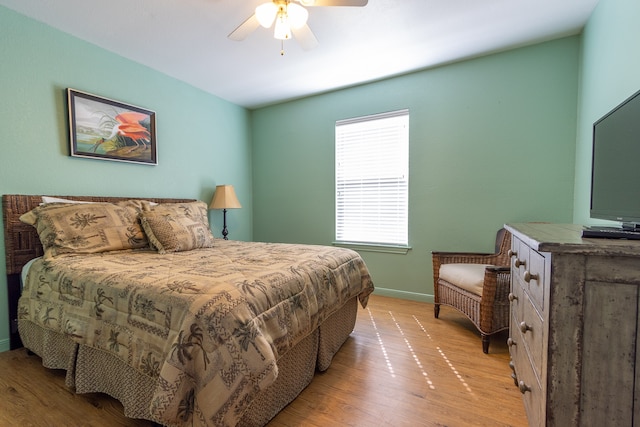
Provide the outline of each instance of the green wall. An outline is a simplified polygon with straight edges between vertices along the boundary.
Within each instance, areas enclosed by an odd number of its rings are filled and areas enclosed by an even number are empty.
[[[185,84],[0,7],[0,152],[0,193],[88,194],[211,198],[215,184],[233,183],[244,207],[228,214],[230,237],[244,240],[330,244],[334,236],[333,137],[335,120],[403,108],[411,109],[410,193],[410,252],[406,255],[364,252],[379,293],[429,301],[432,291],[430,250],[489,251],[495,230],[505,222],[527,221],[588,222],[588,204],[592,122],[640,88],[640,57],[635,52],[639,35],[640,5],[636,0],[600,0],[582,36],[565,38],[249,112]],[[155,110],[158,118],[159,166],[152,166],[69,158],[64,88],[71,87]],[[5,268],[0,262],[0,352],[8,347]],[[216,236],[221,226],[220,211],[210,214]],[[0,259],[4,259],[4,247],[0,245]]]
[[[169,77],[63,33],[0,6],[0,194],[33,194],[186,197],[210,201],[216,184],[234,184],[243,208],[229,212],[227,220],[231,238],[249,241],[252,237],[250,116],[248,111]],[[158,165],[154,166],[76,158],[69,157],[65,90],[68,86],[73,88],[136,105],[155,111],[157,116]],[[0,246],[0,351],[8,349],[9,328],[8,324],[4,244]],[[222,226],[222,212],[211,211],[210,218],[215,235],[219,237]]]
[[[638,48],[640,37],[640,3],[636,0],[600,0],[585,29],[582,42],[581,71],[578,112],[578,126],[576,150],[576,162],[574,222],[579,224],[606,223],[589,219],[591,158],[592,150],[592,126],[595,121],[640,89],[640,56]]]
[[[336,120],[404,108],[410,109],[410,182],[409,237],[412,250],[406,255],[360,251],[371,270],[377,293],[430,301],[433,290],[430,252],[435,250],[492,251],[495,231],[507,222],[538,221],[572,222],[577,93],[580,38],[576,36],[487,56],[365,85],[259,109],[252,112],[253,148],[254,240],[330,244],[334,237],[334,126]]]

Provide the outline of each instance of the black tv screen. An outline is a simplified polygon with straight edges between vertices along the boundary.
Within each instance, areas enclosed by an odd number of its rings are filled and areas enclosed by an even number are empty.
[[[591,218],[611,220],[623,222],[623,228],[636,227],[640,222],[640,90],[593,124],[592,178],[590,214]]]

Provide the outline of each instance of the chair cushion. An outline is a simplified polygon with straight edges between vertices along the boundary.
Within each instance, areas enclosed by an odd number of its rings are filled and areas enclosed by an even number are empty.
[[[479,296],[482,296],[482,291],[485,272],[485,268],[492,265],[482,264],[458,263],[451,263],[449,264],[442,264],[439,273],[439,277],[444,280]]]

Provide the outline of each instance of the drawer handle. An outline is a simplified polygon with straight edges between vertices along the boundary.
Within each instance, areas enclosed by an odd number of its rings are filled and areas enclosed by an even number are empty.
[[[514,263],[515,267],[518,268],[522,266],[522,267],[526,266],[526,261],[518,259],[516,259]]]
[[[509,293],[508,296],[509,301],[512,302],[518,300],[518,298],[515,294],[511,293]]]
[[[514,256],[517,256],[517,251],[515,251],[511,249],[509,250],[508,251],[508,257],[510,258]]]
[[[531,391],[531,388],[524,383],[524,381],[519,381],[518,386],[519,389],[522,394],[524,394]]]
[[[523,277],[525,282],[529,283],[532,280],[538,281],[539,277],[539,275],[538,274],[534,274],[530,273],[528,270],[524,272],[524,276]]]
[[[510,337],[507,341],[507,345],[510,347],[517,345],[515,341]]]
[[[533,329],[523,321],[519,324],[519,328],[522,333],[524,334],[528,331]]]

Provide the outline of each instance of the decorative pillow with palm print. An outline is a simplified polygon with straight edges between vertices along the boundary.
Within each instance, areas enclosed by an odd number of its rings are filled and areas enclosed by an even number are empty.
[[[151,210],[142,212],[141,217],[142,226],[152,246],[156,248],[159,253],[186,251],[200,248],[213,247],[214,243],[214,238],[210,230],[207,213],[207,204],[199,200],[198,202],[160,204],[151,208]]]
[[[149,202],[136,200],[114,203],[96,203],[78,204],[56,203],[43,204],[26,213],[20,217],[21,221],[32,225],[37,229],[39,237],[44,249],[44,257],[53,257],[57,255],[71,253],[90,253],[143,248],[148,247],[149,244],[139,221],[139,213],[150,208]]]

